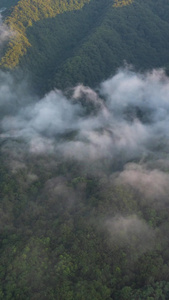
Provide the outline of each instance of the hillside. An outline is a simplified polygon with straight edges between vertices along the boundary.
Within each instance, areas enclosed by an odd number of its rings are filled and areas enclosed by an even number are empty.
[[[4,0],[0,0],[0,8],[5,7],[0,18],[0,51],[1,55],[0,82],[0,300],[169,300],[169,295],[169,111],[169,79],[162,68],[169,69],[169,0]]]
[[[20,36],[9,44],[9,48],[1,61],[2,65],[10,68],[18,65],[29,73],[36,89],[41,91],[42,93],[54,87],[63,88],[74,85],[80,82],[90,86],[94,86],[102,80],[107,78],[116,71],[118,67],[123,65],[125,61],[129,64],[133,64],[136,69],[141,70],[149,69],[155,67],[168,67],[169,55],[168,51],[169,45],[169,5],[166,0],[158,1],[149,0],[147,1],[142,0],[128,1],[116,1],[108,0],[104,1],[98,0],[85,1],[67,3],[55,1],[55,7],[48,2],[47,7],[42,6],[42,1],[37,3],[35,13],[29,14],[29,5],[35,5],[36,1],[28,2],[25,6],[24,1],[19,1],[17,6],[14,7],[10,16],[6,19],[6,23],[14,27],[17,31],[21,30]],[[16,22],[19,18],[20,23]]]
[[[68,10],[74,10],[82,8],[85,3],[90,0],[86,0],[66,1],[54,1],[52,0],[47,2],[40,0],[29,1],[25,0],[20,0],[13,8],[11,14],[7,18],[5,23],[8,25],[11,30],[15,32],[16,36],[10,41],[6,54],[2,57],[1,62],[2,66],[8,68],[12,68],[16,66],[19,62],[19,58],[23,56],[27,52],[27,48],[31,46],[26,36],[26,30],[31,26],[33,22],[36,22],[42,19],[52,18],[58,14],[62,13]]]
[[[155,71],[148,74],[137,74],[128,70],[122,70],[112,78],[101,85],[98,95],[94,90],[80,86],[67,94],[57,90],[53,91],[41,98],[32,98],[24,82],[17,83],[9,73],[0,72],[0,129],[0,256],[0,299],[5,300],[134,300],[169,300],[169,239],[168,235],[169,225],[169,145],[168,141],[169,113],[169,81],[161,71]]]

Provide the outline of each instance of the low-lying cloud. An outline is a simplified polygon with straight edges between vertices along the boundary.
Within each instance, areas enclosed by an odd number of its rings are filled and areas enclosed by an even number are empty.
[[[44,152],[61,151],[64,155],[81,160],[88,159],[96,160],[105,157],[116,159],[116,156],[120,156],[127,161],[156,152],[164,152],[168,149],[169,125],[169,80],[162,70],[144,74],[138,74],[125,69],[120,71],[112,78],[102,83],[100,87],[99,93],[81,85],[74,89],[71,96],[67,97],[60,91],[56,90],[51,92],[38,101],[30,102],[28,95],[25,95],[22,89],[17,87],[16,92],[12,90],[13,84],[13,80],[11,76],[1,72],[1,77],[3,77],[3,82],[0,87],[1,95],[0,103],[3,113],[0,124],[1,128],[1,138],[19,138],[27,141],[29,151],[42,153]],[[27,103],[25,106],[25,99],[27,99]]]
[[[9,40],[14,34],[14,33],[7,25],[3,23],[2,15],[1,14],[4,9],[1,9],[0,12],[0,47],[2,47],[4,43],[5,42]]]
[[[46,166],[57,165],[60,158],[66,161],[70,159],[76,160],[83,170],[87,170],[101,178],[113,189],[120,185],[128,186],[126,190],[131,191],[139,199],[133,199],[133,209],[126,210],[127,205],[119,192],[117,199],[111,198],[111,193],[103,195],[110,202],[122,201],[123,215],[116,215],[117,210],[110,213],[102,223],[109,233],[112,244],[128,248],[129,244],[140,255],[152,247],[156,238],[156,232],[142,218],[132,214],[135,209],[142,199],[152,207],[158,207],[157,203],[163,202],[162,208],[168,203],[169,185],[169,165],[168,161],[169,145],[169,79],[162,70],[156,70],[144,74],[136,73],[127,69],[120,69],[114,77],[102,83],[97,91],[80,85],[65,93],[58,90],[51,91],[41,99],[30,96],[23,81],[19,86],[9,73],[0,72],[0,133],[1,151],[5,152],[9,159],[12,172],[15,173],[27,167],[24,159],[27,155],[35,160],[37,155],[45,159],[41,161],[47,164],[43,167],[47,170]],[[83,189],[78,192],[69,185],[69,177],[66,182],[64,171],[61,178],[56,177],[48,179],[43,193],[53,210],[55,203],[61,199],[65,205],[71,205],[78,199],[83,198]],[[26,169],[28,175],[27,186],[38,178],[38,171],[32,172]],[[85,178],[85,172],[81,171]],[[96,175],[96,168],[99,172]]]
[[[160,202],[163,198],[165,199],[169,193],[169,173],[156,169],[149,169],[145,166],[140,164],[130,163],[125,166],[124,169],[119,175],[116,179],[116,183],[129,185],[130,186],[138,191],[145,197],[149,199],[153,199],[160,200]]]
[[[110,236],[110,242],[116,247],[120,247],[128,249],[129,252],[133,251],[133,254],[137,256],[137,257],[145,252],[149,249],[152,248],[155,240],[155,231],[151,228],[148,225],[145,221],[139,218],[135,215],[131,215],[126,217],[120,215],[106,221],[105,224]],[[134,257],[131,258],[134,260]]]

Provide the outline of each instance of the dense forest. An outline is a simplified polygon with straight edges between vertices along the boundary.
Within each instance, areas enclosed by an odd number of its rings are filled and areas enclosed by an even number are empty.
[[[166,74],[169,67],[169,3],[165,0],[104,0],[59,0],[25,0],[15,1],[0,0],[2,15],[0,26],[1,67],[0,76],[0,300],[169,300],[169,294],[169,165],[169,79]]]
[[[97,0],[68,2],[60,1],[54,1],[55,5],[51,6],[51,1],[45,2],[47,7],[43,5],[44,1],[31,1],[25,5],[23,0],[12,9],[4,11],[6,18],[5,22],[20,32],[18,37],[10,41],[9,48],[0,61],[2,65],[11,67],[19,63],[20,68],[30,75],[30,80],[36,91],[42,94],[56,87],[62,89],[82,83],[93,87],[116,72],[117,68],[122,66],[125,63],[132,64],[137,70],[141,71],[153,68],[165,67],[168,71],[169,52],[168,54],[169,42],[169,5],[167,1],[163,0],[158,0],[154,2],[153,0],[136,0],[131,3],[128,1]]]
[[[63,94],[59,91],[51,92],[41,99],[31,97],[24,82],[19,84],[8,74],[1,73],[1,139],[0,172],[1,212],[0,228],[1,240],[0,299],[52,299],[69,300],[96,299],[134,300],[169,299],[169,260],[168,249],[169,207],[168,196],[169,192],[168,135],[169,118],[168,89],[169,82],[162,71],[141,75],[129,70],[122,70],[115,76],[101,85],[99,94],[88,88],[80,86]]]
[[[20,0],[17,4],[13,9],[12,13],[7,17],[6,22],[10,29],[15,32],[15,35],[10,42],[7,50],[4,56],[1,61],[2,66],[9,68],[15,67],[19,62],[19,58],[23,56],[26,52],[27,48],[31,46],[26,36],[26,29],[31,26],[33,22],[36,22],[42,19],[51,18],[65,11],[70,10],[76,10],[82,8],[85,3],[90,0],[83,0],[69,1],[65,0],[59,1],[53,1],[53,0],[46,2],[42,0],[26,1],[28,0]]]

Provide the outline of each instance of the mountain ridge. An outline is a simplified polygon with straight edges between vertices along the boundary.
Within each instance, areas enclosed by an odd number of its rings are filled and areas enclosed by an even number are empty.
[[[66,0],[62,1],[55,1],[51,0],[47,3],[41,0],[20,0],[14,8],[10,16],[7,17],[5,24],[9,26],[10,30],[15,31],[15,36],[9,43],[8,48],[4,56],[1,60],[1,66],[8,68],[14,68],[19,62],[20,57],[26,54],[27,48],[31,46],[26,36],[26,29],[31,26],[32,26],[32,22],[36,22],[42,19],[55,17],[58,14],[62,13],[67,10],[74,10],[82,8],[84,4],[89,2],[91,0],[74,0],[70,1],[70,2]]]
[[[151,0],[117,1],[108,0],[103,3],[101,0],[86,0],[85,4],[82,0],[78,4],[84,6],[74,11],[73,6],[71,11],[64,12],[54,17],[38,20],[27,27],[25,38],[21,33],[20,37],[26,47],[22,49],[22,43],[13,40],[16,51],[12,52],[12,47],[8,49],[11,56],[12,62],[9,61],[10,69],[16,61],[20,64],[13,69],[23,69],[25,73],[29,74],[33,85],[38,93],[44,93],[55,87],[60,88],[66,88],[81,83],[91,86],[95,86],[101,81],[112,75],[126,62],[132,65],[139,71],[144,71],[153,68],[164,68],[168,69],[169,63],[169,56],[168,52],[169,44],[169,5],[165,0],[155,2]],[[9,12],[6,22],[10,20]],[[30,19],[25,22],[30,24]],[[17,52],[17,56],[15,58],[15,52]]]

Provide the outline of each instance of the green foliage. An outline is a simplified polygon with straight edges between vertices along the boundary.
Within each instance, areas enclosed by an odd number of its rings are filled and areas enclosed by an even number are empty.
[[[82,8],[84,4],[91,0],[83,0],[67,1],[69,0],[60,1],[48,0],[50,1],[38,0],[19,0],[17,4],[13,9],[12,13],[8,17],[5,22],[14,33],[14,37],[13,37],[8,45],[8,48],[4,56],[1,60],[1,65],[6,68],[12,68],[18,65],[20,57],[21,57],[27,52],[27,48],[31,46],[26,36],[26,29],[31,26],[32,26],[33,22],[36,22],[42,19],[48,18],[52,18],[58,14],[60,14],[65,11],[78,10]]]
[[[121,7],[132,4],[132,2],[135,0],[115,0],[113,6],[114,7]]]
[[[80,82],[86,85],[93,86],[112,75],[116,70],[126,62],[134,65],[137,69],[142,70],[168,66],[169,56],[168,50],[169,46],[169,6],[168,2],[164,0],[155,2],[152,0],[143,1],[135,0],[133,4],[117,8],[112,5],[112,0],[90,0],[86,6],[85,1],[73,2],[63,2],[55,1],[55,6],[51,2],[45,2],[45,7],[43,1],[36,3],[26,1],[26,5],[22,0],[8,14],[6,22],[18,32],[17,37],[11,40],[9,44],[8,53],[6,51],[6,58],[2,58],[4,65],[11,67],[17,63],[25,72],[30,74],[31,79],[35,89],[42,94],[55,87],[60,88],[66,88],[75,85]]]
[[[2,7],[6,8],[10,8],[18,3],[19,0],[0,0],[0,8],[4,8]]]
[[[97,162],[83,165],[71,159],[66,160],[61,156],[24,156],[25,167],[13,171],[9,166],[9,160],[2,151],[0,155],[0,295],[0,299],[7,300],[84,300],[136,300],[169,299],[169,256],[168,252],[169,242],[168,234],[169,226],[169,216],[165,205],[153,206],[142,196],[130,187],[118,185],[110,179],[109,175],[113,168],[119,170],[119,162],[108,159],[105,163],[106,172],[101,174]],[[18,62],[21,56],[26,53],[20,61],[20,66],[33,73],[33,81],[42,93],[54,86],[65,87],[81,82],[92,85],[109,76],[121,64],[124,59],[140,68],[158,67],[168,65],[169,57],[169,23],[168,2],[164,0],[134,1],[133,5],[117,8],[112,6],[112,0],[93,0],[81,9],[86,1],[28,1],[20,0],[6,22],[19,33],[16,39],[11,41],[8,60],[10,66]],[[117,217],[121,220],[135,220],[136,215],[143,227],[142,232],[133,225],[128,232],[125,226],[116,227]],[[30,173],[34,175],[30,181]],[[9,0],[8,7],[13,3]],[[85,109],[91,111],[92,107]],[[151,231],[150,235],[145,231]],[[29,44],[33,45],[28,49]]]
[[[38,21],[27,29],[27,36],[32,46],[27,51],[20,61],[20,67],[30,74],[34,87],[43,94],[47,91],[55,87],[63,89],[81,83],[91,86],[96,85],[116,72],[117,68],[123,65],[125,60],[128,64],[133,64],[137,69],[142,70],[168,66],[169,56],[168,47],[169,49],[169,4],[165,1],[159,1],[154,2],[153,0],[143,1],[135,0],[133,4],[119,8],[112,7],[112,0],[92,0],[79,11],[66,12],[53,18]]]
[[[145,202],[133,191],[125,187],[115,185],[106,177],[91,175],[89,166],[83,167],[75,161],[66,161],[60,157],[55,157],[55,162],[50,169],[50,173],[45,171],[48,163],[53,160],[49,155],[45,164],[42,157],[31,158],[27,157],[27,167],[19,169],[14,173],[7,167],[5,158],[1,155],[0,182],[1,200],[0,205],[1,211],[0,232],[1,236],[0,257],[0,300],[15,299],[23,300],[27,299],[72,300],[90,299],[103,300],[168,299],[169,293],[169,257],[166,251],[169,245],[167,224],[169,220],[165,207],[151,209],[151,204]],[[136,214],[148,223],[153,219],[154,230],[158,233],[147,242],[145,237],[140,243],[140,238],[137,233],[130,232],[130,236],[126,240],[125,231],[119,231],[115,238],[112,233],[114,229],[109,221],[119,214],[125,216]],[[29,171],[37,175],[33,181],[28,181]],[[92,165],[92,173],[96,174],[97,166]]]

